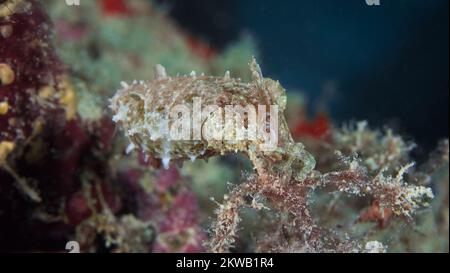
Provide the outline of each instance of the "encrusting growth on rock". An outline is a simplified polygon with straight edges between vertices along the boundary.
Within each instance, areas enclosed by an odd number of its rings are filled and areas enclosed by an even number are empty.
[[[11,66],[5,63],[0,63],[0,85],[8,85],[14,82],[15,74]]]

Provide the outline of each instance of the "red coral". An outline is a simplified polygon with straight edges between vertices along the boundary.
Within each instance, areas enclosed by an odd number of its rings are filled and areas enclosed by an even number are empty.
[[[293,129],[292,133],[295,138],[299,138],[301,137],[308,136],[312,137],[316,139],[323,139],[328,140],[330,136],[331,123],[328,117],[325,113],[320,113],[311,121],[302,121],[297,124]]]
[[[101,0],[101,7],[104,14],[108,16],[117,16],[130,15],[133,13],[127,5],[126,0]]]
[[[194,194],[186,189],[179,191],[169,210],[165,214],[163,219],[159,226],[159,232],[158,239],[154,248],[154,252],[185,252],[183,253],[203,252],[204,250],[202,242],[206,237],[198,223],[198,211],[197,200]]]
[[[92,213],[91,209],[88,206],[87,202],[85,198],[81,192],[79,192],[74,194],[71,198],[69,198],[66,204],[66,214],[68,218],[70,224],[74,225],[74,226],[78,224],[85,219],[89,217]]]
[[[207,61],[212,59],[216,57],[217,55],[217,51],[210,45],[209,44],[202,41],[191,36],[187,36],[186,38],[186,42],[191,52],[201,58]]]
[[[393,214],[392,210],[388,208],[381,208],[379,202],[380,201],[374,201],[371,206],[371,207],[366,210],[360,214],[358,221],[363,222],[377,222],[379,227],[381,228],[385,227],[389,220],[392,218]]]
[[[163,169],[159,171],[156,181],[155,186],[156,186],[156,190],[160,192],[165,192],[169,190],[170,188],[175,186],[180,176],[178,169],[173,165],[172,164],[168,170]]]

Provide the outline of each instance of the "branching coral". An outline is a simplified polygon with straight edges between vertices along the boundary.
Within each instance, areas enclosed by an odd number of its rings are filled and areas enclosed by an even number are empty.
[[[416,146],[412,143],[407,143],[399,136],[394,134],[390,128],[385,133],[375,130],[370,130],[366,121],[362,121],[353,125],[345,126],[341,129],[333,131],[333,142],[337,149],[347,154],[356,154],[363,158],[365,167],[366,165],[370,172],[376,172],[384,168],[391,172],[401,165],[407,164],[410,159],[409,156],[409,152]]]

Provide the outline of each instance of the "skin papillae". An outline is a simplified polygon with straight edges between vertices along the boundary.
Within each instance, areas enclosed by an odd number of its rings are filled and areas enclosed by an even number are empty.
[[[291,241],[295,241],[296,251],[317,252],[340,252],[361,251],[360,246],[351,241],[334,238],[328,231],[316,225],[309,209],[310,195],[316,188],[330,185],[345,193],[362,196],[370,195],[384,207],[391,209],[394,214],[410,217],[417,208],[428,205],[428,201],[434,197],[429,188],[409,185],[403,181],[403,175],[411,165],[399,169],[397,176],[386,176],[383,171],[372,177],[364,166],[355,158],[342,158],[348,169],[322,174],[315,170],[315,158],[305,150],[304,145],[293,140],[283,114],[286,106],[286,92],[277,81],[264,77],[254,57],[249,65],[252,73],[252,81],[248,83],[231,77],[228,72],[222,77],[198,76],[193,72],[189,76],[169,77],[161,65],[156,66],[154,79],[148,82],[135,82],[130,85],[123,83],[121,88],[111,100],[111,108],[114,114],[113,119],[123,130],[131,142],[130,148],[139,148],[147,155],[162,159],[166,166],[170,160],[182,161],[188,159],[203,158],[235,152],[239,152],[247,156],[252,163],[256,172],[252,174],[245,174],[242,183],[224,197],[224,203],[220,205],[217,211],[217,219],[211,228],[211,236],[206,245],[211,252],[227,252],[234,246],[236,234],[240,220],[240,209],[245,206],[257,209],[265,208],[264,201],[281,213],[288,215],[286,221],[292,228],[290,233]],[[193,105],[194,98],[201,98],[202,105],[215,105],[222,107],[229,105],[254,105],[277,106],[278,132],[278,141],[276,147],[270,150],[259,149],[262,140],[260,138],[238,141],[208,140],[203,137],[203,126],[200,140],[173,140],[161,124],[161,117],[167,115],[167,110],[176,105]],[[275,237],[267,251],[282,251],[287,249]],[[221,112],[219,115],[202,115],[202,126],[208,121],[215,123],[217,117],[223,117]],[[273,112],[268,111],[267,119],[275,118]]]

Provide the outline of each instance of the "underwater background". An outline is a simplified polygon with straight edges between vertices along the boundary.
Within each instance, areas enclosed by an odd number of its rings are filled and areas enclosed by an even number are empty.
[[[369,119],[373,125],[380,126],[387,124],[416,140],[421,148],[428,152],[439,138],[448,137],[448,116],[449,84],[448,80],[449,68],[449,11],[449,0],[405,0],[381,1],[379,6],[368,6],[364,0],[337,1],[333,0],[284,2],[267,0],[261,1],[254,0],[242,1],[237,0],[221,1],[195,0],[191,1],[175,0],[159,0],[183,28],[213,44],[217,48],[223,48],[243,35],[250,34],[255,38],[266,74],[281,81],[290,90],[301,90],[307,97],[312,111],[325,107],[337,123],[354,119]]]

